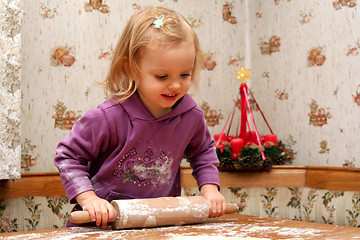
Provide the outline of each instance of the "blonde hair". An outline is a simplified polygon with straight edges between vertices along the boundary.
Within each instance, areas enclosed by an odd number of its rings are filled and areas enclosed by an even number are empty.
[[[104,82],[107,97],[112,97],[119,101],[127,99],[136,92],[139,81],[140,72],[139,71],[139,51],[141,47],[148,45],[156,40],[159,44],[174,44],[186,41],[193,41],[195,49],[195,64],[192,73],[192,83],[196,89],[198,86],[199,73],[203,64],[203,54],[200,48],[198,39],[195,32],[183,16],[176,12],[170,9],[162,7],[146,7],[136,12],[129,20],[118,42],[113,55],[112,60],[108,74]],[[159,28],[155,28],[153,22],[164,13],[163,25]],[[127,68],[124,63],[125,59],[128,63]],[[135,79],[131,79],[130,75]]]

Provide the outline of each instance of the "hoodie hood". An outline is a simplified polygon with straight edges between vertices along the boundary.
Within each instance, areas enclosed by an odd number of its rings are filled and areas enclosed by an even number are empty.
[[[124,101],[120,103],[129,116],[131,120],[137,119],[147,121],[162,121],[169,120],[175,117],[191,110],[197,106],[196,102],[187,94],[183,97],[175,104],[175,108],[169,113],[160,118],[156,119],[152,114],[145,106],[142,102],[137,92],[131,96],[131,97]]]

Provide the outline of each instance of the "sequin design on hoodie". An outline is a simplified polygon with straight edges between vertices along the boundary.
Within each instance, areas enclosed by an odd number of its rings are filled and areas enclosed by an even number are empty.
[[[156,186],[160,184],[169,184],[172,174],[172,170],[171,166],[173,162],[173,159],[168,157],[163,151],[156,157],[150,147],[144,152],[143,156],[136,158],[131,158],[132,156],[136,156],[136,149],[132,149],[131,153],[124,155],[129,157],[127,159],[123,158],[119,161],[118,168],[114,171],[114,175],[120,178],[124,181],[132,182],[139,187],[151,185]]]

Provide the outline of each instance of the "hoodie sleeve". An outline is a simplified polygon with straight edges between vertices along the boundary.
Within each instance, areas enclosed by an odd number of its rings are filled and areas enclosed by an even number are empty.
[[[90,180],[89,169],[91,162],[97,158],[100,152],[106,149],[110,139],[109,128],[105,114],[101,108],[97,108],[89,111],[75,123],[71,131],[58,145],[56,149],[56,154],[54,160],[55,165],[59,171],[62,183],[65,189],[67,196],[71,203],[76,203],[74,197],[83,192],[91,190],[94,190]]]
[[[197,182],[199,188],[205,184],[215,184],[220,188],[219,174],[217,168],[219,161],[216,153],[215,144],[207,127],[206,120],[204,119],[203,112],[199,110],[201,114],[198,123],[194,123],[197,128],[194,132],[193,137],[187,148],[186,153],[191,166],[193,170],[193,175]]]

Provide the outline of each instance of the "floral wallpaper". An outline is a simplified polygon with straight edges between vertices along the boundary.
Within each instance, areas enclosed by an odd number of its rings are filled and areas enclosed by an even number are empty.
[[[342,225],[354,227],[360,227],[359,192],[347,191],[336,191],[321,189],[317,189],[305,187],[290,187],[284,188],[280,187],[274,188],[257,187],[243,188],[236,188],[228,187],[221,190],[222,193],[228,201],[238,204],[239,210],[237,213],[241,214],[284,219],[289,219],[299,221],[315,222],[329,224]],[[183,194],[190,196],[199,195],[197,187],[183,187]]]
[[[21,99],[20,84],[20,54],[21,34],[22,2],[23,1],[17,0],[0,1],[0,39],[1,45],[0,68],[1,72],[0,91],[0,179],[19,178],[20,174],[21,144],[20,137],[20,103]]]
[[[324,0],[312,1],[288,0],[274,1],[249,1],[252,77],[251,83],[252,89],[270,124],[280,139],[288,140],[292,138],[292,145],[296,152],[296,158],[292,163],[300,165],[306,165],[360,167],[359,158],[360,148],[358,147],[360,128],[358,121],[360,114],[359,90],[360,86],[360,69],[359,52],[360,34],[359,25],[360,17],[359,0],[333,1]],[[265,124],[259,121],[259,128],[267,130]]]
[[[237,71],[242,65],[251,70],[247,83],[273,131],[294,153],[293,164],[302,165],[337,166],[359,167],[359,149],[357,145],[360,126],[357,122],[360,116],[360,94],[359,65],[360,49],[359,8],[357,0],[335,1],[324,0],[312,1],[288,0],[221,0],[207,1],[206,5],[200,0],[131,0],[115,1],[107,0],[55,1],[36,0],[23,2],[23,10],[21,60],[22,91],[21,112],[21,172],[40,172],[57,171],[52,161],[57,143],[68,134],[74,122],[88,110],[103,102],[105,97],[102,87],[97,83],[105,78],[115,45],[127,20],[136,11],[146,5],[160,5],[175,9],[187,18],[198,34],[203,51],[208,55],[201,73],[200,90],[191,90],[195,100],[203,109],[212,135],[221,132],[238,96],[240,82],[235,80]],[[262,134],[267,134],[268,129],[255,106],[253,110],[257,127]],[[16,90],[11,96],[21,96]]]
[[[305,187],[241,187],[224,187],[220,190],[228,202],[233,202],[239,207],[238,214],[252,215],[256,216],[295,220],[348,226],[360,228],[360,192],[348,191],[335,191],[323,189],[317,189]],[[43,197],[35,196],[29,197],[10,199],[0,199],[0,234],[4,232],[14,232],[47,229],[60,228],[64,227],[68,219],[73,205],[69,203],[66,196],[54,196]],[[182,195],[189,196],[199,195],[199,191],[197,187],[193,186],[183,186],[182,191]]]

